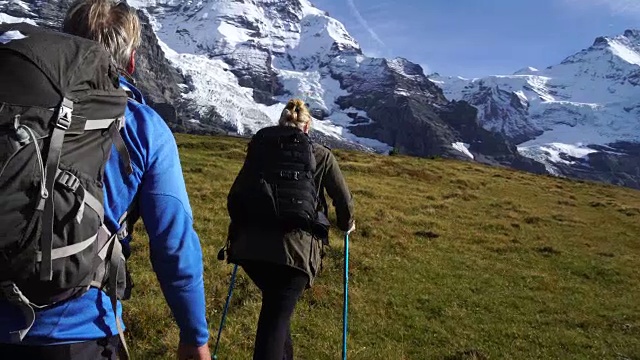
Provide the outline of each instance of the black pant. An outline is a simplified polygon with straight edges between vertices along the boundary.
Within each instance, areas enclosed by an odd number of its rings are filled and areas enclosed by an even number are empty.
[[[17,344],[0,344],[0,359],[5,360],[105,360],[116,360],[120,344],[118,336],[96,340],[77,343],[61,345],[38,346]]]
[[[262,305],[257,330],[255,342],[253,360],[293,360],[293,348],[290,330],[290,321],[297,302],[308,282],[308,277],[304,272],[290,267],[268,263],[254,262],[242,264],[243,269],[262,292]]]

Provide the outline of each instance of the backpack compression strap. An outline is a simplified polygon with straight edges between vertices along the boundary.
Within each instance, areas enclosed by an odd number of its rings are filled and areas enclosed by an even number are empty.
[[[52,278],[52,254],[54,211],[53,186],[60,172],[59,164],[65,133],[71,127],[73,107],[73,102],[65,97],[59,107],[55,124],[51,135],[46,164],[44,168],[45,186],[42,197],[37,209],[43,212],[43,227],[41,247],[41,257],[40,280],[49,282]],[[108,129],[110,135],[124,165],[127,176],[132,173],[129,154],[119,131],[124,125],[124,118],[117,119],[85,119],[84,130],[88,131],[93,130]],[[103,221],[104,211],[101,203],[87,192],[83,191],[83,205],[87,204],[97,212]],[[83,207],[82,205],[77,214],[81,219]],[[63,179],[63,184],[67,182]]]

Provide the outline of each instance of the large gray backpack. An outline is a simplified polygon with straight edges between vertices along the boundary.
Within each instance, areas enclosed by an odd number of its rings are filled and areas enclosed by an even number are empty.
[[[20,306],[28,318],[28,327],[14,333],[15,340],[22,340],[33,324],[34,310],[82,295],[93,285],[109,292],[115,309],[116,290],[124,278],[124,263],[118,234],[111,234],[104,225],[103,184],[104,168],[114,143],[130,171],[129,158],[119,132],[124,122],[127,94],[119,85],[117,69],[104,47],[96,42],[26,24],[0,24],[0,287],[0,296]]]

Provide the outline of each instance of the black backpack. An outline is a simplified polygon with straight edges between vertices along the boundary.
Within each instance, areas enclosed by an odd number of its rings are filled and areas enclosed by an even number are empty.
[[[83,294],[93,285],[110,293],[115,310],[115,300],[125,280],[124,263],[120,241],[127,229],[111,234],[104,225],[103,192],[104,168],[114,144],[120,153],[127,172],[131,171],[128,154],[118,131],[124,124],[127,93],[119,88],[118,71],[104,47],[97,42],[26,24],[0,24],[0,296],[20,306],[28,318],[28,327],[13,334],[16,340],[22,340],[33,324],[34,308],[45,307]]]
[[[252,138],[249,144],[245,164],[244,184],[241,191],[230,194],[228,201],[228,209],[232,222],[242,225],[272,226],[277,225],[286,229],[297,228],[314,232],[318,218],[318,194],[314,178],[316,163],[311,141],[308,135],[296,127],[280,126],[274,126],[260,129]]]

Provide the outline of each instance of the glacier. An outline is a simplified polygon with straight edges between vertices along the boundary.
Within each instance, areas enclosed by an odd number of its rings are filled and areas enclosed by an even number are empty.
[[[306,0],[286,1],[261,0],[257,1],[216,1],[132,0],[129,5],[139,8],[148,16],[164,52],[172,64],[193,80],[192,89],[183,96],[199,105],[203,113],[213,104],[225,123],[236,129],[238,134],[251,135],[264,126],[276,124],[285,103],[292,97],[298,97],[323,114],[322,118],[315,118],[313,128],[326,136],[343,141],[356,143],[371,151],[387,153],[392,147],[377,140],[355,136],[348,128],[359,125],[345,114],[358,110],[341,108],[335,103],[338,97],[348,94],[332,76],[326,65],[332,58],[345,51],[361,52],[359,44],[349,35],[342,23],[330,17]],[[261,67],[265,61],[270,62],[268,71],[272,71],[284,88],[274,97],[275,103],[266,104],[255,101],[254,89],[240,84],[237,74],[231,72],[229,64],[246,63],[246,67]]]

